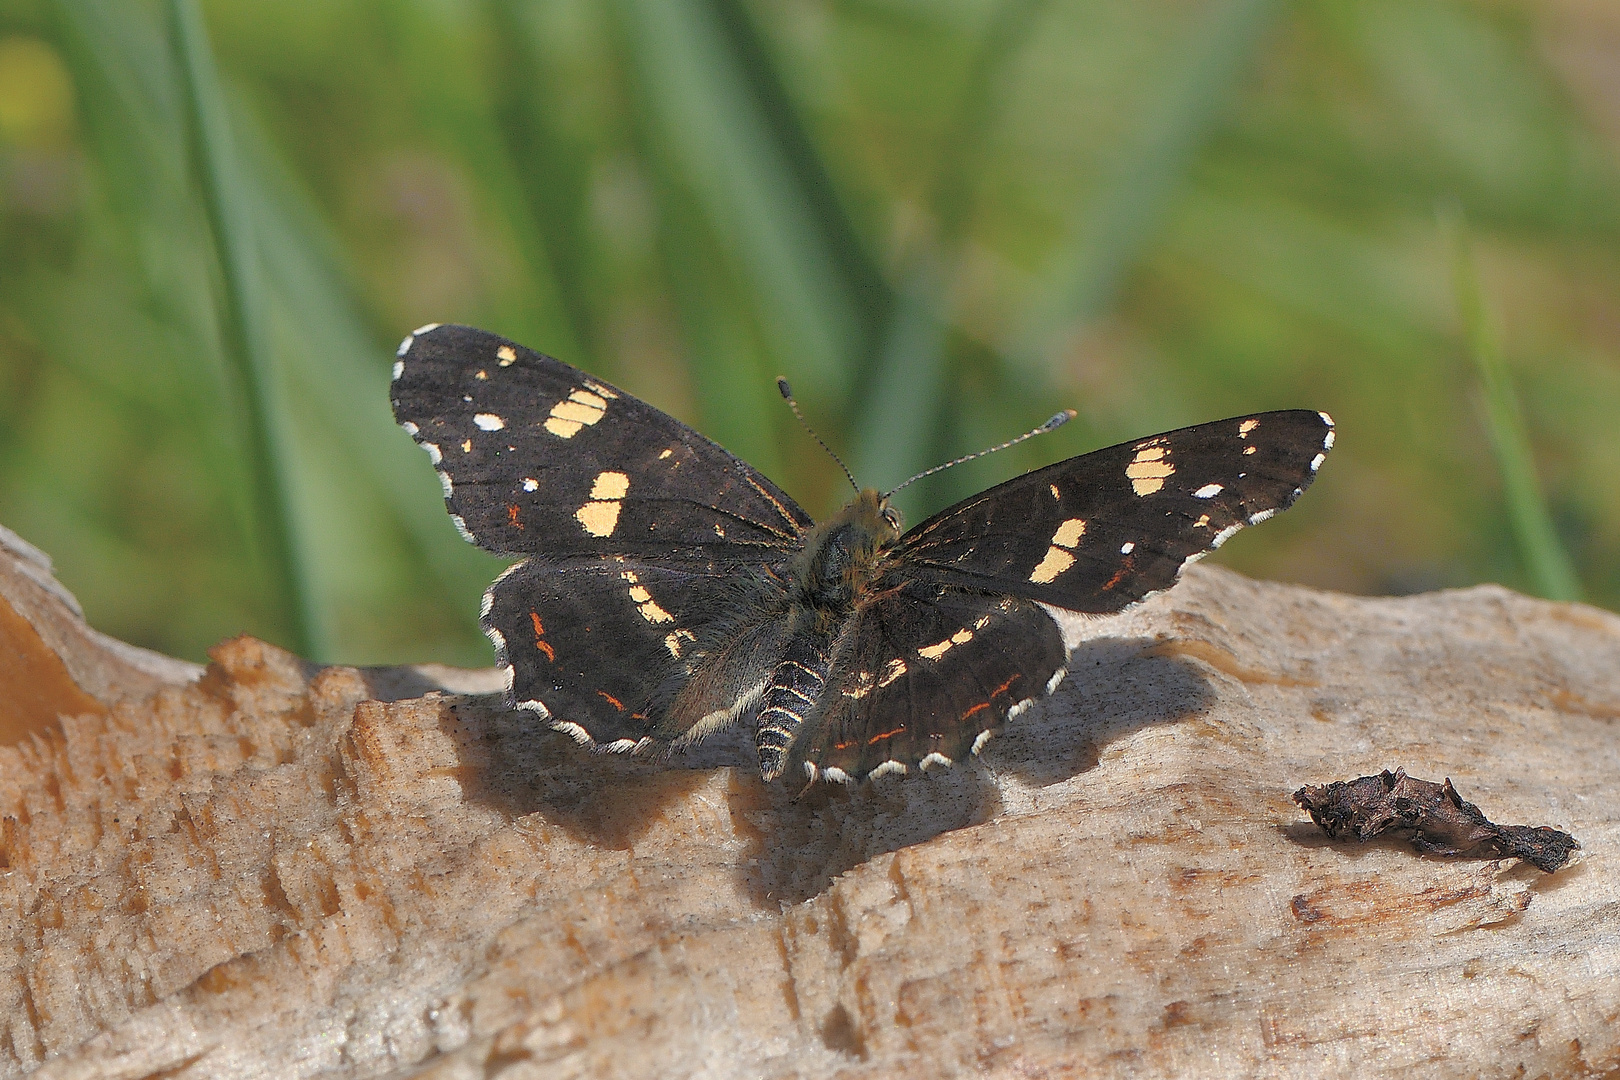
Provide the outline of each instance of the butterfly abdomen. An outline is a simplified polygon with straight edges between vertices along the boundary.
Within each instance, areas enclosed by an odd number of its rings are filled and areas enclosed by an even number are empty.
[[[824,690],[831,661],[831,640],[826,635],[812,631],[798,634],[791,640],[783,657],[774,669],[759,710],[756,740],[762,774],[768,782],[781,774],[786,763],[789,749],[805,720],[812,715]]]

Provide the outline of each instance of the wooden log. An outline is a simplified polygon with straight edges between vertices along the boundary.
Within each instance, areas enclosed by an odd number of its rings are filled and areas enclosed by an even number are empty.
[[[248,637],[220,644],[205,674],[99,638],[22,549],[0,543],[0,621],[23,665],[0,666],[10,736],[0,762],[0,1074],[49,1077],[1154,1076],[1594,1076],[1620,1068],[1620,618],[1589,607],[1541,602],[1492,586],[1398,599],[1365,599],[1251,581],[1224,570],[1195,566],[1177,588],[1120,617],[1082,621],[1067,683],[963,767],[803,793],[760,782],[743,732],[663,763],[593,755],[485,696],[492,673],[316,667]],[[1574,863],[1548,875],[1516,860],[1426,857],[1397,841],[1329,842],[1290,799],[1295,788],[1396,768],[1455,786],[1498,822],[1556,825],[1583,841]]]

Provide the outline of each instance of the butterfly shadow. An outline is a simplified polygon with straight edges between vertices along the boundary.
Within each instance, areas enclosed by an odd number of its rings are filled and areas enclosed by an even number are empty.
[[[715,768],[732,767],[734,780],[726,786],[729,813],[745,848],[736,864],[745,890],[763,908],[810,899],[825,890],[839,875],[880,855],[925,842],[944,833],[989,821],[1003,811],[1002,787],[1009,776],[1027,786],[1046,787],[1093,768],[1106,745],[1140,728],[1177,721],[1203,710],[1214,696],[1198,669],[1179,659],[1151,654],[1151,639],[1101,638],[1082,643],[1069,657],[1070,674],[1054,695],[1021,714],[988,744],[982,757],[920,774],[892,775],[851,785],[820,783],[807,787],[759,780],[750,727],[742,724],[668,759],[594,753],[551,730],[535,714],[505,709],[497,697],[462,698],[448,711],[446,723],[461,750],[463,789],[468,797],[514,819],[533,814],[594,846],[627,851],[673,805],[709,782]]]
[[[1093,768],[1105,746],[1141,728],[1178,721],[1206,710],[1215,695],[1201,670],[1177,658],[1151,654],[1155,641],[1141,638],[1101,638],[1081,643],[1069,657],[1069,676],[1055,694],[1019,716],[988,744],[982,757],[920,775],[887,776],[856,785],[818,784],[801,793],[775,785],[736,785],[732,795],[731,815],[752,822],[757,832],[753,857],[745,862],[744,885],[762,906],[805,901],[824,891],[839,875],[880,855],[924,842],[945,833],[989,821],[1003,811],[1002,787],[1011,777],[1024,786],[1049,787]]]

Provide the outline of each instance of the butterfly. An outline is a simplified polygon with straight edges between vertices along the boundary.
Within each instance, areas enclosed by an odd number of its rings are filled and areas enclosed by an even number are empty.
[[[404,338],[390,388],[395,416],[437,467],[449,512],[464,538],[493,553],[520,558],[485,593],[480,621],[508,678],[508,700],[582,743],[616,753],[677,749],[752,716],[762,776],[842,781],[951,764],[980,749],[1003,724],[1058,687],[1068,654],[1052,608],[1095,614],[1118,612],[1174,584],[1182,567],[1293,503],[1312,481],[1335,437],[1327,414],[1304,410],[1269,412],[1187,427],[1060,461],[990,488],[906,529],[884,494],[864,488],[838,513],[818,524],[767,477],[686,425],[582,370],[475,328],[431,324]]]

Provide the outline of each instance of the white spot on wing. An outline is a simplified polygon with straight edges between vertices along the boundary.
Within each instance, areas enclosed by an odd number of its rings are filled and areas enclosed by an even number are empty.
[[[890,759],[880,764],[869,773],[869,778],[874,778],[893,773],[904,773],[908,770],[905,764],[896,760]]]
[[[418,434],[420,429],[415,423],[408,421],[402,421],[401,426],[408,434],[414,437]]]
[[[926,770],[932,766],[941,766],[948,767],[953,764],[952,759],[938,752],[932,752],[924,757],[919,763],[919,769]]]
[[[496,414],[490,413],[477,413],[473,418],[475,425],[483,431],[495,431],[504,429],[506,424],[503,418]]]
[[[1234,535],[1238,531],[1243,527],[1243,523],[1237,523],[1220,530],[1211,541],[1211,548],[1218,548]]]
[[[414,343],[414,335],[407,335],[402,340],[396,351],[396,357],[403,357],[407,354]],[[394,378],[399,378],[397,371]]]
[[[440,470],[437,474],[441,482],[441,486],[443,490],[444,498],[447,500],[451,498],[453,494],[453,483],[450,476],[445,472]]]
[[[1059,667],[1049,679],[1046,685],[1046,693],[1053,694],[1068,673],[1066,667]]]
[[[433,323],[429,323],[422,326],[413,331],[412,336],[418,337],[428,333],[440,327],[443,324]]]
[[[1120,553],[1126,555],[1131,554],[1134,550],[1136,546],[1134,542],[1126,542],[1120,549]]]
[[[393,363],[391,381],[397,381],[403,373],[404,369],[404,365],[402,360],[397,360]]]
[[[538,482],[535,478],[525,477],[522,481],[522,487],[525,492],[535,492],[538,488]]]
[[[1309,467],[1313,473],[1317,471],[1322,463],[1325,459],[1325,453],[1318,453],[1312,460]]]
[[[971,754],[978,755],[984,746],[994,734],[991,730],[983,730],[976,736],[971,748]]]
[[[835,766],[829,766],[823,772],[825,778],[829,781],[840,783],[847,783],[851,782],[851,776],[844,770]]]
[[[1224,485],[1216,483],[1211,483],[1203,486],[1196,490],[1192,493],[1195,498],[1206,499],[1214,497],[1224,490]]]
[[[442,452],[437,444],[425,442],[421,444],[424,450],[428,455],[432,464],[436,467],[440,465],[442,461]]]
[[[566,734],[581,745],[591,745],[594,741],[585,728],[576,723],[568,721],[554,721],[551,726],[555,730]],[[537,701],[532,704],[539,705]]]
[[[1272,508],[1260,511],[1249,517],[1248,524],[1252,525],[1260,523],[1271,518],[1278,512],[1276,508]]]

